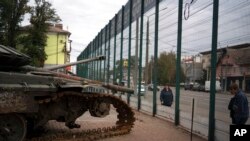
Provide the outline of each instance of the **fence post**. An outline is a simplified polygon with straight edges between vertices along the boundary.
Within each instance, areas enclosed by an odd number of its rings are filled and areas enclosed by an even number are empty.
[[[128,81],[128,88],[130,88],[130,76],[131,64],[130,60],[131,62],[131,44],[132,28],[132,14],[133,10],[132,12],[133,6],[133,2],[134,1],[130,0],[130,6],[129,10],[130,8],[129,17],[129,39],[128,43],[129,41],[128,46],[128,76],[127,81],[128,79],[127,83]],[[130,104],[130,93],[128,93],[127,96],[127,103]]]
[[[177,54],[176,71],[176,93],[175,104],[176,102],[175,107],[175,125],[179,125],[179,121],[180,119],[179,115],[180,113],[179,109],[180,93],[180,78],[181,62],[181,45],[182,47],[181,43],[183,42],[181,42],[182,38],[182,18],[183,0],[179,0],[178,15],[178,26],[177,33],[178,31],[177,38]]]
[[[156,0],[155,7],[155,37],[154,54],[154,61],[153,66],[154,64],[153,73],[153,115],[154,117],[157,111],[157,85],[156,87],[157,83],[157,67],[158,51],[158,35],[159,19],[159,0]]]
[[[208,140],[210,141],[214,141],[215,119],[215,97],[216,89],[215,91],[216,74],[216,70],[217,52],[217,47],[218,29],[218,18],[219,4],[219,0],[214,0],[213,3],[213,13],[212,38],[212,43],[211,60],[211,70],[210,93],[210,99],[209,116],[209,123]]]

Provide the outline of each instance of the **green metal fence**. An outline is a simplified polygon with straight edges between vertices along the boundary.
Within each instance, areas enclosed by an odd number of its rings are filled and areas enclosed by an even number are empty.
[[[197,83],[204,86],[206,81],[210,80],[210,92],[206,94],[202,92],[203,98],[196,98],[196,109],[203,106],[210,110],[206,113],[196,112],[199,117],[204,117],[201,121],[207,121],[208,127],[208,140],[215,140],[215,122],[222,123],[224,114],[214,108],[221,106],[216,101],[216,84],[215,82],[219,80],[224,91],[234,81],[238,82],[241,88],[247,92],[250,88],[249,83],[250,77],[249,62],[245,61],[239,63],[240,57],[244,58],[244,55],[239,56],[238,60],[232,57],[233,62],[222,63],[226,55],[230,57],[229,51],[243,49],[247,52],[249,46],[250,36],[250,2],[245,0],[232,1],[224,0],[205,0],[201,1],[197,0],[129,0],[121,9],[85,48],[76,60],[88,58],[100,55],[106,55],[106,60],[99,62],[93,62],[86,64],[81,64],[77,66],[77,75],[88,78],[114,84],[123,85],[135,89],[135,94],[125,94],[128,103],[136,103],[137,110],[146,110],[148,104],[152,107],[150,112],[155,116],[159,115],[161,109],[171,111],[171,109],[166,109],[160,105],[159,100],[160,91],[157,91],[157,87],[165,85],[167,83],[171,85],[175,94],[173,111],[174,121],[175,125],[181,125],[183,117],[179,116],[182,111],[185,116],[188,105],[191,101],[187,95],[188,91],[184,91],[183,86],[190,85]],[[227,71],[231,70],[233,65],[240,69],[230,73]],[[149,93],[148,86],[151,82],[153,85],[153,91]],[[209,98],[204,101],[204,96]],[[146,92],[142,89],[146,89]]]

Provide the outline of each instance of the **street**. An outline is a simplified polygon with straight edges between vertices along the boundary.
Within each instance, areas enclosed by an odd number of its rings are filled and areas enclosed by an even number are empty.
[[[195,132],[200,135],[207,137],[208,135],[209,118],[209,114],[210,92],[201,92],[197,91],[185,90],[182,87],[180,90],[180,104],[179,108],[180,112],[180,125],[190,130],[191,125],[192,121],[191,122],[192,110],[192,102],[194,98],[194,126]],[[229,140],[229,125],[231,124],[231,120],[228,108],[228,104],[232,96],[228,93],[216,93],[215,104],[215,132],[218,136],[218,140]],[[173,103],[171,107],[164,106],[160,104],[160,91],[157,92],[157,98],[156,115],[172,122],[176,121],[175,120],[175,88],[171,86],[172,92],[173,90],[174,99]],[[146,95],[141,96],[141,105],[140,110],[152,115],[153,103],[153,91],[146,91]],[[132,95],[130,99],[130,104],[133,108],[138,109],[138,96]],[[127,96],[123,94],[122,98],[126,101]],[[249,103],[250,97],[247,93],[248,101]],[[249,118],[246,124],[250,124],[250,120]]]
[[[187,112],[191,112],[192,108],[192,101],[194,98],[194,107],[195,115],[200,116],[208,117],[209,113],[210,93],[208,92],[185,90],[182,87],[180,90],[180,110],[183,111]],[[215,102],[216,103],[215,107],[216,119],[224,121],[231,122],[231,120],[229,117],[229,111],[227,108],[229,102],[232,96],[227,92],[225,93],[216,93],[216,97]],[[153,103],[153,91],[148,91],[147,89],[145,96],[141,96],[141,101],[146,101],[150,103]],[[172,91],[173,91],[174,99],[173,105],[171,107],[173,110],[175,107],[175,87],[171,87]],[[157,105],[160,105],[160,91],[158,91],[157,94]],[[132,95],[132,99],[134,99],[137,101],[137,96]],[[250,96],[249,95],[248,98],[248,102],[250,98]],[[248,123],[250,123],[250,120],[248,120]]]

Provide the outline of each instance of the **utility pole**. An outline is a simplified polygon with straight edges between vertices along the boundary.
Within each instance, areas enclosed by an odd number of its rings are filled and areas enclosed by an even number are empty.
[[[147,31],[146,35],[147,33],[146,38],[146,55],[145,70],[145,84],[148,84],[148,71],[149,73],[148,68],[148,56],[149,52],[148,54],[149,50],[149,17],[147,20]]]

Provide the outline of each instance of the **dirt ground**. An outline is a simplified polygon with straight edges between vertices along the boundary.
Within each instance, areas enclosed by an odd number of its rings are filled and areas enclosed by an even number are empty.
[[[136,119],[134,127],[131,132],[130,134],[108,138],[102,139],[99,140],[104,141],[186,141],[190,140],[190,133],[183,129],[179,127],[174,126],[174,123],[169,122],[165,120],[155,117],[139,112],[135,111],[135,115]],[[81,129],[74,129],[72,132],[79,130],[84,130],[98,128],[115,125],[116,118],[117,114],[114,110],[111,110],[110,115],[104,118],[96,118],[92,117],[87,113],[85,114],[77,120],[77,123],[81,125]],[[54,121],[50,121],[47,125],[47,127],[51,133],[54,132],[62,131],[66,131],[68,130],[62,123],[58,123]],[[206,141],[206,139],[200,137],[195,135],[193,135],[192,140],[195,141]],[[72,141],[75,139],[71,138],[73,139],[63,140],[64,141]]]
[[[165,120],[138,112],[134,112],[136,113],[136,119],[135,125],[131,133],[129,134],[117,137],[113,137],[108,139],[103,139],[103,141],[186,141],[190,140],[190,133],[180,128],[174,126],[174,123],[169,122]],[[206,141],[206,140],[202,138],[195,135],[193,135],[192,140],[195,141]]]

